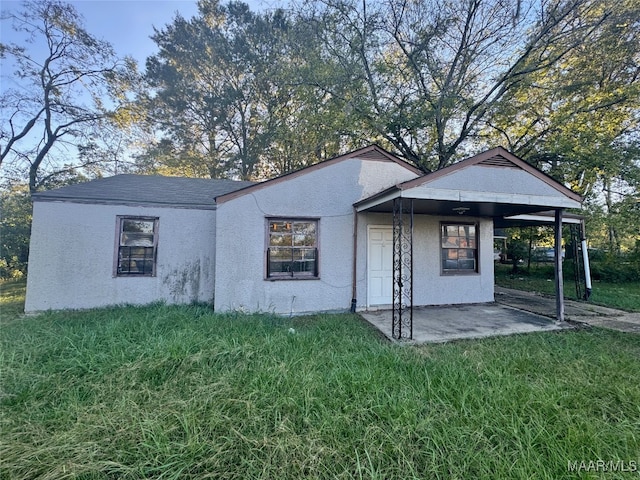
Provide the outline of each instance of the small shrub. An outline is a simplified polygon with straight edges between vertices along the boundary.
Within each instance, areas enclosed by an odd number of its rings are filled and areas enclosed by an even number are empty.
[[[6,280],[9,279],[20,279],[25,276],[26,268],[26,264],[20,263],[16,257],[12,257],[10,262],[3,258],[0,258],[0,279]]]
[[[627,255],[609,255],[600,260],[591,262],[592,279],[614,283],[621,283],[637,281],[640,279],[640,261],[636,255],[629,254]]]

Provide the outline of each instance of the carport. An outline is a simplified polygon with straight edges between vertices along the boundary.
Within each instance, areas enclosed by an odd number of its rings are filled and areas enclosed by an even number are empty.
[[[565,209],[581,208],[582,197],[539,170],[500,147],[462,161],[451,166],[395,186],[355,204],[356,222],[359,213],[367,212],[391,214],[393,229],[393,288],[390,332],[393,339],[414,339],[414,316],[419,312],[421,318],[420,325],[426,325],[436,331],[437,327],[426,318],[432,315],[435,319],[446,314],[438,307],[414,306],[415,268],[421,268],[414,264],[414,220],[419,214],[444,218],[478,218],[491,219],[494,224],[524,215],[533,216],[542,212],[552,211],[554,229],[555,261],[556,321],[561,325],[564,320],[562,265],[561,251],[563,216]],[[503,318],[504,310],[491,308],[491,315]],[[371,319],[383,317],[372,313]],[[456,306],[452,312],[456,309],[472,307]],[[418,288],[428,288],[427,284]]]

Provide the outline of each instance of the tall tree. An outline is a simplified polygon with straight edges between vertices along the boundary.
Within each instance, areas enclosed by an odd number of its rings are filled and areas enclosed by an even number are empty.
[[[12,83],[17,86],[4,89],[0,97],[0,109],[2,116],[0,135],[0,162],[27,176],[30,192],[35,191],[43,180],[57,173],[60,168],[66,170],[79,164],[70,161],[76,147],[100,136],[100,128],[105,119],[123,114],[122,110],[128,103],[127,90],[135,74],[135,63],[130,59],[118,60],[109,44],[94,37],[84,29],[82,19],[73,6],[58,0],[26,1],[20,13],[2,13],[2,22],[10,22],[13,29],[24,36],[24,43],[1,44],[0,49],[2,59],[15,68]],[[96,161],[88,158],[89,163]]]
[[[223,7],[216,2],[199,2],[200,16],[187,20],[177,15],[173,23],[156,32],[153,38],[160,48],[159,53],[148,59],[146,76],[155,94],[147,99],[151,107],[153,124],[166,134],[163,141],[154,146],[155,150],[167,152],[173,159],[174,167],[189,165],[194,175],[217,177],[233,174],[243,178],[251,178],[260,153],[272,132],[268,129],[274,105],[278,100],[278,93],[265,77],[264,72],[276,51],[277,35],[266,35],[272,29],[284,29],[287,25],[276,15],[266,20],[250,11],[245,3],[231,3]]]
[[[448,165],[461,155],[489,119],[494,105],[529,75],[554,65],[592,37],[609,12],[601,9],[599,0],[538,0],[511,2],[496,0],[464,0],[457,2],[441,2],[434,0],[307,0],[299,10],[300,17],[324,25],[320,29],[327,56],[337,60],[338,70],[325,86],[336,95],[342,95],[336,87],[350,81],[355,87],[349,91],[349,106],[365,122],[373,136],[380,136],[398,152],[427,170],[435,170]]]
[[[148,59],[146,77],[152,90],[145,100],[149,111],[151,127],[162,132],[162,137],[140,158],[141,164],[155,164],[157,170],[187,173],[191,175],[217,177],[232,176],[248,180],[286,172],[336,153],[339,149],[341,128],[336,126],[342,118],[336,104],[330,101],[330,94],[300,81],[300,72],[306,69],[314,50],[309,41],[308,26],[293,23],[286,12],[281,10],[259,13],[252,12],[243,2],[230,2],[222,6],[215,0],[201,0],[198,16],[188,20],[178,16],[171,23],[153,35],[160,52]]]
[[[600,18],[606,11],[606,19],[599,24],[590,41],[580,45],[565,54],[561,60],[532,74],[509,92],[495,107],[489,129],[485,130],[491,141],[505,143],[511,150],[587,197],[587,202],[595,215],[604,217],[606,244],[611,251],[618,250],[625,239],[631,248],[634,244],[634,237],[640,239],[640,220],[627,221],[634,216],[626,215],[638,199],[640,172],[640,21],[640,5],[632,0],[620,0],[611,10],[603,3],[589,14]]]

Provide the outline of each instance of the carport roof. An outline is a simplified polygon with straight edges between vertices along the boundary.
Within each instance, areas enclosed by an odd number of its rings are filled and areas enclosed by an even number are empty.
[[[414,214],[446,215],[463,215],[494,218],[535,213],[546,210],[560,208],[581,208],[582,199],[580,196],[544,173],[502,148],[498,147],[462,161],[451,166],[392,187],[355,204],[356,211],[383,212],[392,212],[394,199],[401,198],[414,200]]]
[[[554,225],[555,212],[552,210],[529,214],[524,214],[494,219],[494,228],[524,227],[528,226],[549,225]],[[562,222],[565,224],[579,224],[584,220],[584,216],[572,213],[565,212],[562,216]]]

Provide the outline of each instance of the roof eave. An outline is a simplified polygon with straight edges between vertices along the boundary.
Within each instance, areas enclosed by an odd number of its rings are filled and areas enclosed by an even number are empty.
[[[357,212],[361,212],[365,211],[382,204],[400,197],[402,192],[398,185],[395,185],[376,194],[372,196],[359,201],[353,204]]]
[[[210,210],[214,210],[218,207],[215,203],[207,204],[172,203],[168,202],[137,201],[122,199],[101,199],[55,196],[38,195],[34,194],[33,201],[42,202],[49,202],[70,203],[90,205],[109,205],[132,206],[167,208],[187,209]]]

